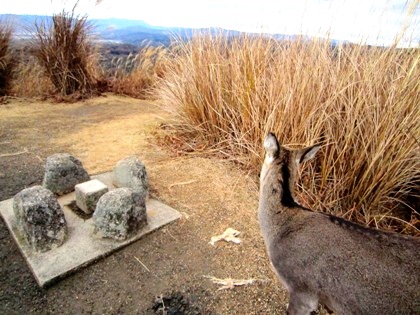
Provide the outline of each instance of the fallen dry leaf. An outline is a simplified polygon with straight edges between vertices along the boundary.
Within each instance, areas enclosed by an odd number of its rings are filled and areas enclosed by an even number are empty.
[[[242,243],[241,242],[241,240],[237,237],[240,233],[240,232],[232,228],[227,228],[223,234],[216,236],[211,237],[211,241],[209,242],[212,246],[213,245],[218,241],[223,240],[228,242],[232,242],[236,244]]]
[[[236,286],[240,286],[253,284],[255,282],[259,280],[255,279],[240,279],[242,280],[229,278],[223,279],[221,279],[210,276],[203,276],[206,278],[210,279],[213,283],[217,284],[222,285],[217,291],[228,289],[232,289]]]

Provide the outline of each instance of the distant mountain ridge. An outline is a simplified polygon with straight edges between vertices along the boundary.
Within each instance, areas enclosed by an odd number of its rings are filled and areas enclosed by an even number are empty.
[[[174,36],[178,38],[186,39],[191,38],[194,32],[198,31],[199,29],[188,28],[168,27],[153,26],[141,20],[134,20],[113,18],[107,19],[88,19],[94,28],[94,33],[101,41],[134,45],[139,46],[147,42],[154,46],[161,45],[168,46]],[[52,23],[52,16],[0,14],[0,20],[13,25],[15,38],[26,38],[29,36],[28,31],[37,23]],[[210,28],[209,30],[214,33],[223,33],[233,37],[243,33],[238,31],[221,29],[222,28]],[[271,34],[266,35],[276,39],[291,39],[296,38],[296,35]],[[341,41],[332,40],[333,46]]]
[[[107,41],[125,43],[135,45],[139,45],[145,41],[149,42],[153,45],[169,45],[172,36],[177,36],[183,38],[189,38],[195,30],[191,28],[174,28],[153,26],[141,20],[135,20],[110,18],[108,19],[88,19],[89,23],[93,26],[93,33],[98,36],[100,40]],[[36,23],[46,23],[48,24],[52,22],[52,16],[24,15],[0,14],[0,20],[13,26],[14,32],[14,36],[18,38],[23,38],[28,37],[28,30],[31,30]],[[238,34],[239,32],[234,32]]]
[[[89,21],[95,26],[96,33],[97,32],[102,40],[116,41],[131,44],[138,45],[145,41],[149,41],[154,45],[169,45],[171,37],[174,34],[180,35],[185,33],[189,33],[191,29],[177,29],[153,26],[141,20],[129,20],[112,18],[110,19],[93,19]]]

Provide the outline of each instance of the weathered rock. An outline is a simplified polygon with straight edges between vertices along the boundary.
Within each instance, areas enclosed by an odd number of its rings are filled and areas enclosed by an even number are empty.
[[[67,232],[67,226],[64,214],[56,198],[52,192],[41,186],[35,186],[23,190],[15,195],[13,202],[13,208],[17,221],[18,228],[23,235],[26,241],[31,248],[40,252],[44,252],[62,245],[65,240]]]
[[[78,159],[71,155],[66,153],[60,153],[48,157],[46,162],[45,173],[43,181],[43,186],[56,194],[61,195],[68,193],[74,190],[75,185],[90,180],[89,176],[82,164]]]
[[[76,184],[75,189],[76,205],[83,211],[88,214],[92,213],[94,211],[98,201],[102,195],[108,192],[108,187],[97,179],[94,179],[77,185]]]
[[[119,161],[116,165],[113,171],[113,184],[117,187],[127,187],[132,189],[135,193],[139,195],[139,199],[146,199],[147,197],[149,188],[148,183],[148,179],[146,169],[143,163],[135,156],[131,156],[126,158]]]
[[[93,218],[95,229],[95,233],[101,237],[112,238],[119,240],[125,240],[128,236],[147,224],[147,217],[145,204],[138,200],[138,195],[128,188],[118,188],[103,195],[98,201],[95,212],[93,214]]]

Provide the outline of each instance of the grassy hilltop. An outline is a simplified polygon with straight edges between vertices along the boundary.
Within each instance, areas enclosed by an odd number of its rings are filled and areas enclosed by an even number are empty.
[[[320,142],[323,147],[317,163],[304,169],[298,197],[304,205],[322,211],[328,211],[368,226],[391,229],[410,234],[418,234],[420,227],[420,161],[419,156],[420,122],[420,49],[400,49],[394,46],[384,48],[333,42],[329,40],[301,37],[279,39],[262,35],[238,34],[228,35],[224,32],[199,32],[192,35],[190,41],[174,37],[169,46],[142,45],[137,52],[127,48],[125,53],[108,58],[110,47],[100,49],[97,42],[90,37],[90,25],[85,18],[63,13],[53,17],[50,23],[38,23],[29,45],[17,52],[12,46],[12,29],[6,25],[0,26],[0,94],[33,97],[52,97],[58,100],[75,100],[92,96],[105,91],[154,100],[173,113],[174,120],[167,128],[167,142],[184,151],[213,153],[235,161],[257,174],[262,158],[261,141],[268,131],[276,132],[281,142],[290,146]]]

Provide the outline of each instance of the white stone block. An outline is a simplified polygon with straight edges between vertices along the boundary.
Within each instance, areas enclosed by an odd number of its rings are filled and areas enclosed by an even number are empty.
[[[77,185],[75,186],[76,204],[81,210],[88,214],[94,212],[96,205],[98,201],[101,196],[108,192],[108,187],[97,179],[95,179]]]

